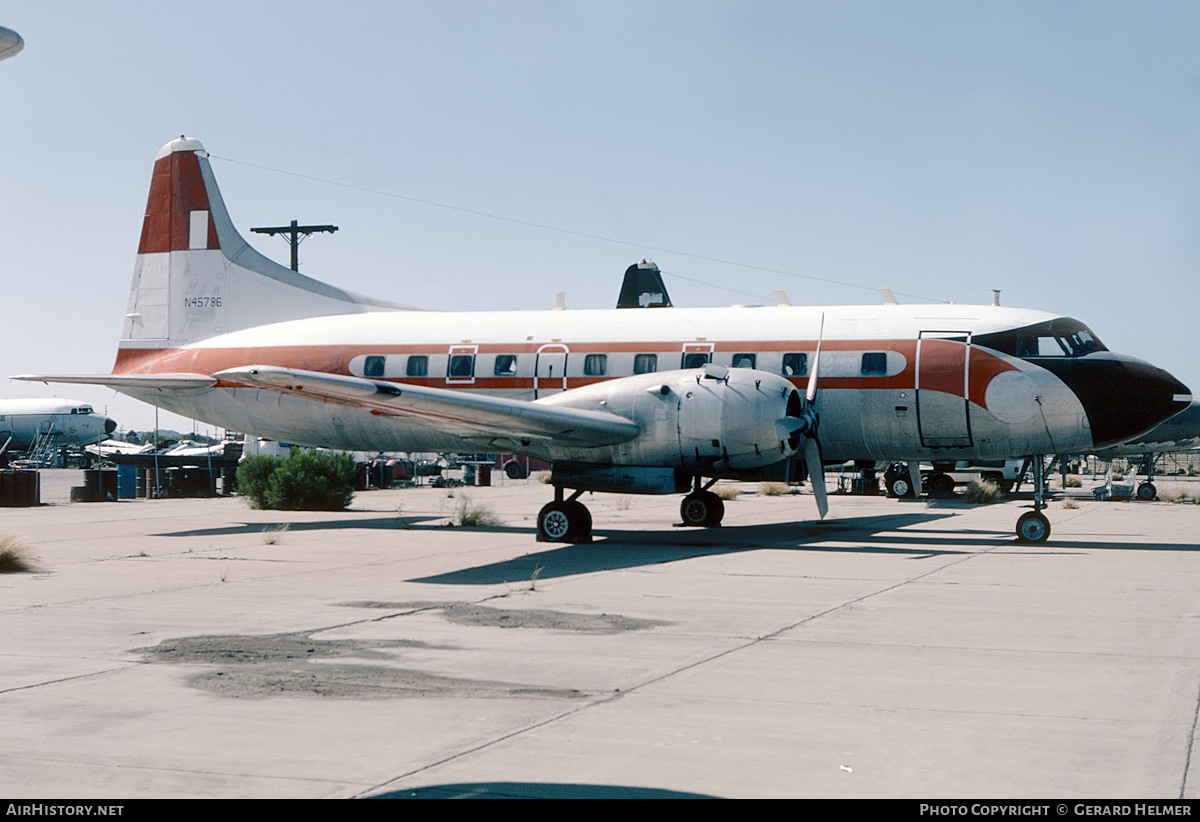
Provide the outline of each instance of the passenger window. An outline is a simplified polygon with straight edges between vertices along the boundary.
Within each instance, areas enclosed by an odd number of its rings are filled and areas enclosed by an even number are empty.
[[[756,367],[756,354],[752,353],[738,353],[733,355],[732,362],[732,367],[737,368],[750,368],[752,369]]]
[[[861,366],[861,376],[885,376],[887,372],[887,357],[885,352],[869,352],[862,355]]]
[[[450,356],[448,372],[448,377],[453,378],[468,378],[473,377],[474,371],[474,355],[464,354],[456,354]]]
[[[634,374],[651,373],[657,371],[657,354],[636,354],[634,361]]]
[[[682,368],[685,369],[699,368],[705,365],[711,361],[711,352],[684,352],[682,360]]]
[[[384,374],[384,370],[385,360],[384,356],[367,356],[364,361],[363,371],[364,377],[371,378],[381,378]]]
[[[782,375],[789,377],[802,377],[807,376],[807,357],[806,353],[784,353],[782,363]]]
[[[515,376],[517,372],[517,359],[516,355],[506,354],[496,355],[494,369],[494,375],[508,377]]]
[[[584,376],[604,376],[606,373],[606,354],[589,354],[585,356],[584,369]]]
[[[424,355],[412,355],[407,359],[406,376],[413,377],[423,377],[428,375],[428,356]]]

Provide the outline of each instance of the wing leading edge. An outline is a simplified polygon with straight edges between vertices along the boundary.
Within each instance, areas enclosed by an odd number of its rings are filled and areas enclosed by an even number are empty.
[[[551,440],[580,447],[596,447],[626,442],[638,436],[641,428],[629,419],[612,413],[567,407],[429,387],[393,383],[313,371],[254,365],[225,370],[212,375],[222,383],[249,386],[364,410],[377,414],[423,418],[452,434],[473,438],[500,438],[518,443],[522,441]]]

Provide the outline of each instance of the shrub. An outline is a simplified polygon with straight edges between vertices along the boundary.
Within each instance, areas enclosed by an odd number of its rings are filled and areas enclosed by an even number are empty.
[[[243,459],[239,464],[236,474],[237,489],[242,495],[247,497],[256,508],[266,508],[266,490],[269,479],[282,462],[282,458],[273,456],[251,456]]]
[[[35,567],[30,557],[31,549],[27,542],[14,532],[0,532],[0,573],[8,573],[32,571]]]
[[[758,493],[764,496],[777,496],[786,495],[790,492],[787,484],[782,482],[769,482],[765,481],[760,483]]]
[[[1067,475],[1063,481],[1063,488],[1078,488],[1082,487],[1082,482],[1078,477]]]
[[[730,501],[735,500],[740,496],[740,491],[738,487],[734,485],[728,485],[722,486],[718,485],[713,487],[712,491],[723,501]]]
[[[970,482],[965,489],[963,495],[967,502],[979,504],[996,502],[1002,495],[999,486],[990,480],[976,479]]]
[[[492,527],[502,525],[501,521],[488,504],[480,502],[474,502],[469,495],[464,494],[458,501],[453,519],[454,524],[467,527]]]
[[[355,463],[350,455],[296,450],[286,458],[266,457],[252,457],[243,461],[238,470],[237,478],[240,491],[257,507],[278,510],[317,510],[332,511],[344,509],[352,500],[355,471]]]

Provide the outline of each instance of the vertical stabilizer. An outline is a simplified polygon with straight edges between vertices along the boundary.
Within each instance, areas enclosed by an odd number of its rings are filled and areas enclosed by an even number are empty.
[[[172,348],[207,337],[264,324],[316,316],[407,308],[348,292],[304,276],[266,258],[251,247],[235,229],[226,210],[207,155],[199,141],[182,136],[163,147],[156,156],[120,348],[125,349],[153,349]]]
[[[644,260],[639,263],[631,266],[626,271],[616,307],[619,309],[626,308],[670,307],[671,303],[657,265],[650,260]]]

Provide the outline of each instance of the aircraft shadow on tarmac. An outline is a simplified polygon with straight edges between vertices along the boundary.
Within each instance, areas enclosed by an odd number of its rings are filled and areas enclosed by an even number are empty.
[[[1200,551],[1200,546],[1177,543],[1130,543],[1114,533],[1111,540],[1063,540],[1035,546],[1017,544],[1009,534],[988,530],[947,530],[922,527],[954,515],[954,511],[925,511],[831,520],[728,526],[707,529],[677,528],[654,530],[597,530],[590,544],[547,544],[543,550],[506,560],[412,580],[423,584],[484,585],[522,582],[533,578],[548,579],[608,570],[645,566],[749,550],[775,550],[901,556],[918,559],[974,553],[1008,543],[1023,554],[1071,551],[1126,550]],[[374,529],[416,533],[448,530],[444,516],[389,516],[305,522],[287,521],[246,523],[157,534],[164,537],[208,537],[257,534],[285,527],[291,532]],[[454,527],[454,531],[532,535],[526,526],[497,525],[482,527]]]
[[[538,798],[573,799],[662,799],[717,798],[710,795],[682,792],[663,789],[605,785],[520,782],[487,782],[438,785],[393,791],[366,797],[372,799],[393,799]]]
[[[607,530],[595,532],[592,544],[548,545],[545,550],[499,562],[412,580],[420,583],[478,585],[520,582],[534,577],[544,579],[657,564],[749,550],[786,550],[909,555],[916,557],[970,553],[982,546],[995,546],[998,536],[994,533],[966,538],[959,533],[895,534],[896,529],[931,522],[953,514],[925,512],[818,522],[806,521],[699,529],[681,528],[648,532]],[[946,543],[961,543],[962,549],[945,549]],[[929,546],[936,541],[942,547],[935,549]],[[875,545],[864,541],[876,539]]]

